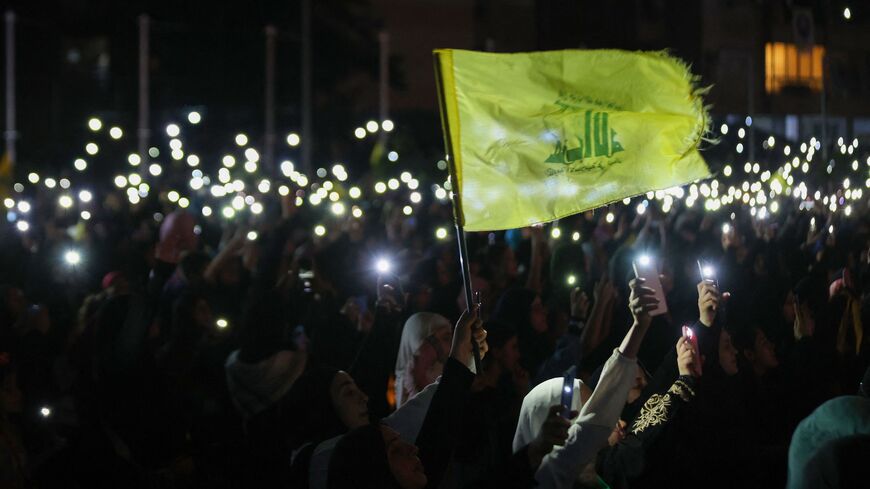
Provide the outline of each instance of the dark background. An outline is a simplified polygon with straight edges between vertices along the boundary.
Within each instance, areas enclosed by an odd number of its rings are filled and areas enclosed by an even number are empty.
[[[760,0],[313,0],[314,166],[340,160],[357,169],[368,164],[372,141],[362,145],[353,138],[353,129],[378,116],[378,31],[388,31],[391,41],[390,115],[399,129],[390,144],[403,153],[402,164],[417,170],[434,166],[441,149],[431,61],[432,48],[450,47],[504,52],[568,48],[667,49],[686,60],[712,89],[708,99],[717,118],[755,116],[756,127],[771,133],[807,137],[820,131],[821,91],[798,87],[773,94],[765,91],[765,43],[796,42],[792,19],[796,9],[809,9],[813,19],[813,42],[828,50],[825,89],[830,133],[859,137],[870,132],[870,11],[863,2]],[[29,1],[6,3],[18,14],[17,32],[18,176],[24,169],[66,173],[91,136],[85,121],[94,115],[126,131],[121,147],[95,158],[94,171],[108,170],[136,146],[138,47],[137,16],[143,12],[151,15],[151,117],[153,138],[166,138],[162,128],[169,122],[182,121],[190,109],[204,113],[204,123],[186,138],[204,158],[217,157],[237,132],[246,132],[256,146],[262,144],[265,24],[278,28],[276,88],[276,158],[296,158],[299,151],[284,144],[286,133],[300,130],[300,0],[277,2],[158,1]],[[844,18],[843,8],[850,7],[851,19]]]

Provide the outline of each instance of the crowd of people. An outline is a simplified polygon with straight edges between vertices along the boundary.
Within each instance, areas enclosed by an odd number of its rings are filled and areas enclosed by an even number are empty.
[[[622,204],[560,220],[558,234],[548,226],[468,235],[470,282],[481,303],[467,305],[455,241],[436,239],[435,227],[450,221],[450,206],[434,200],[409,217],[390,199],[371,201],[364,215],[332,220],[325,232],[312,233],[318,216],[286,198],[269,203],[265,212],[249,221],[197,216],[164,199],[130,208],[108,198],[86,223],[35,204],[28,233],[4,225],[0,239],[0,487],[124,487],[461,488],[860,487],[870,439],[870,342],[861,325],[870,321],[870,221],[865,201],[856,203],[850,215],[792,202],[762,219],[738,204],[710,212],[678,202],[666,213],[653,200],[642,215]],[[641,255],[652,262],[659,276],[635,277]],[[74,248],[76,260],[63,259]]]

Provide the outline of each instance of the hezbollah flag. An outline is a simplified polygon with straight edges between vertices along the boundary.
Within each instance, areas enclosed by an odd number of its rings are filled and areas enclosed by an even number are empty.
[[[459,191],[461,209],[460,222],[470,231],[512,229],[553,220],[653,190],[665,189],[709,176],[709,169],[697,150],[708,127],[708,117],[696,81],[685,64],[663,52],[629,52],[613,50],[580,50],[503,54],[444,49],[435,51],[442,119],[451,162],[454,189]]]

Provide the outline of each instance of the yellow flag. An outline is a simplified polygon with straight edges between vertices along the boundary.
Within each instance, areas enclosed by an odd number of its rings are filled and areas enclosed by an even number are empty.
[[[511,54],[502,54],[455,50],[435,50],[443,122],[452,154],[453,185],[461,198],[463,224],[468,231],[511,229],[554,220],[652,190],[665,189],[709,176],[709,170],[697,149],[708,127],[708,119],[696,80],[682,62],[662,52],[629,52],[613,50],[573,50]]]

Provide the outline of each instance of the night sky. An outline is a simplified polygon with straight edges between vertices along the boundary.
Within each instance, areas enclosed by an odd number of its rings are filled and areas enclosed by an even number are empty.
[[[194,108],[204,113],[206,122],[196,135],[203,141],[230,143],[230,133],[245,131],[257,140],[263,126],[264,26],[270,22],[278,28],[276,84],[276,126],[280,142],[289,130],[299,130],[300,2],[244,2],[182,1],[123,2],[84,0],[54,2],[37,0],[12,5],[18,15],[17,36],[19,163],[38,168],[68,167],[87,134],[86,120],[94,114],[125,129],[130,147],[134,147],[138,82],[138,15],[147,10],[152,19],[151,44],[151,129],[155,131]],[[316,106],[315,123],[320,131],[340,131],[350,135],[358,118],[349,115],[361,111],[360,117],[370,116],[376,105],[359,108],[360,91],[376,82],[378,22],[366,0],[318,0],[313,2],[314,81]],[[366,83],[348,84],[357,79]]]

